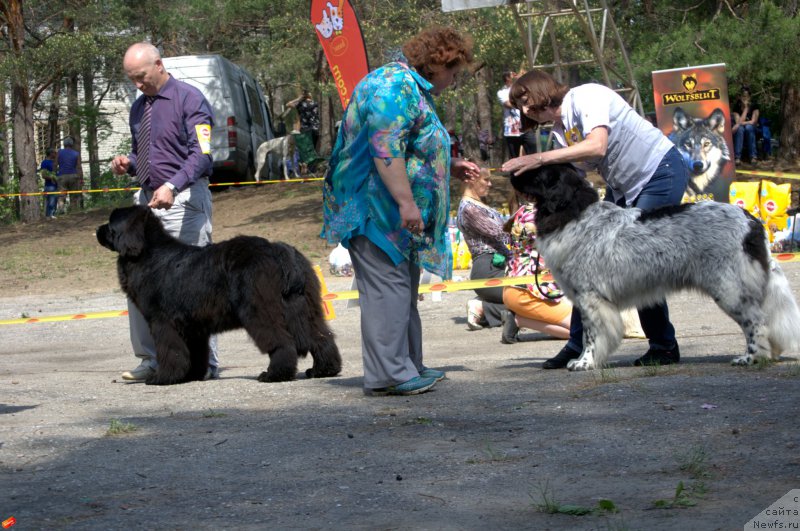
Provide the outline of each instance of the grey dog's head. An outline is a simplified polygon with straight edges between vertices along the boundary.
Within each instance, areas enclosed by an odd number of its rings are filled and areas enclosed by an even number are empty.
[[[590,205],[598,201],[599,197],[597,193],[577,169],[572,164],[552,164],[511,176],[511,184],[516,190],[525,196],[533,200],[537,207],[536,224],[539,233],[545,233],[559,228],[569,221],[579,216],[582,211]]]

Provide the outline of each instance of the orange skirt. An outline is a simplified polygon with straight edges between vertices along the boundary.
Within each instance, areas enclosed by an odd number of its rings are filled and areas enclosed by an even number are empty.
[[[560,301],[544,300],[534,296],[526,289],[513,286],[505,286],[503,292],[503,302],[506,307],[516,315],[537,321],[553,324],[560,324],[571,315],[572,309],[572,303],[563,297]]]

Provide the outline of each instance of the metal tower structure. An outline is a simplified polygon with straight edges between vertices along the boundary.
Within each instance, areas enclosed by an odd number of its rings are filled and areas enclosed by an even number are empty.
[[[570,67],[584,65],[596,65],[602,77],[598,81],[621,94],[640,115],[644,115],[641,98],[625,47],[606,0],[537,0],[526,2],[510,0],[509,4],[515,14],[515,20],[524,40],[529,68],[551,69],[555,78],[567,84],[567,71]],[[573,17],[580,27],[585,40],[572,39],[567,43],[564,35],[560,35],[555,21],[563,17]],[[553,62],[544,64],[539,62],[540,52],[548,43],[552,51]],[[538,36],[534,41],[534,25],[541,20]]]

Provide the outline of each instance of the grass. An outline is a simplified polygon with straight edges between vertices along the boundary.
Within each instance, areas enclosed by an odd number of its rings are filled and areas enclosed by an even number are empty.
[[[563,504],[557,501],[548,481],[545,481],[545,483],[539,486],[538,496],[534,500],[534,505],[539,512],[550,514],[565,514],[575,516],[581,516],[593,514],[597,514],[618,513],[618,509],[613,501],[606,499],[599,500],[596,506],[592,507],[570,504]]]
[[[617,383],[631,378],[629,377],[625,377],[612,367],[603,367],[592,371],[592,377],[596,385],[599,385],[611,383]]]
[[[787,370],[781,372],[780,375],[791,378],[800,378],[800,361],[795,361],[788,364]]]
[[[695,506],[708,492],[707,486],[703,480],[710,476],[707,460],[709,454],[706,448],[701,446],[696,446],[677,456],[680,471],[686,472],[693,481],[686,486],[683,481],[679,481],[672,499],[658,499],[653,502],[654,507],[661,509],[682,508]]]
[[[203,412],[202,417],[205,418],[216,418],[225,417],[226,415],[225,413],[221,412],[214,411],[214,410],[209,408],[208,410]]]
[[[679,481],[674,494],[673,498],[668,500],[660,499],[653,502],[654,507],[660,509],[683,508],[697,506],[698,499],[703,497],[707,491],[704,483],[700,482],[692,482],[687,489],[684,485],[683,481]]]
[[[774,365],[776,362],[769,358],[755,357],[755,362],[752,367],[756,370],[762,371]]]
[[[106,433],[106,436],[114,436],[121,435],[134,432],[139,428],[131,423],[125,423],[117,419],[111,419],[109,428]]]
[[[685,453],[678,456],[679,468],[683,471],[688,473],[692,479],[701,479],[709,476],[708,466],[707,462],[708,456],[708,452],[705,447],[697,446],[690,449]]]
[[[655,363],[653,364],[646,364],[642,366],[642,371],[643,376],[648,377],[656,377],[660,375],[662,367],[660,364]]]
[[[490,443],[486,443],[486,447],[482,449],[482,453],[487,457],[483,458],[471,458],[466,461],[467,464],[476,464],[496,462],[504,462],[510,459],[506,453],[493,449]]]

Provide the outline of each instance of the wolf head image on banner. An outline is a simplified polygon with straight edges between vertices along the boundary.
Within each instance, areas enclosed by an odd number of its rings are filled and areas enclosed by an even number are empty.
[[[690,197],[704,193],[711,184],[721,175],[724,165],[731,160],[728,145],[724,136],[726,119],[723,111],[719,108],[715,109],[705,118],[689,115],[679,106],[673,113],[673,130],[669,137],[681,152],[688,165],[691,174],[686,193]]]

